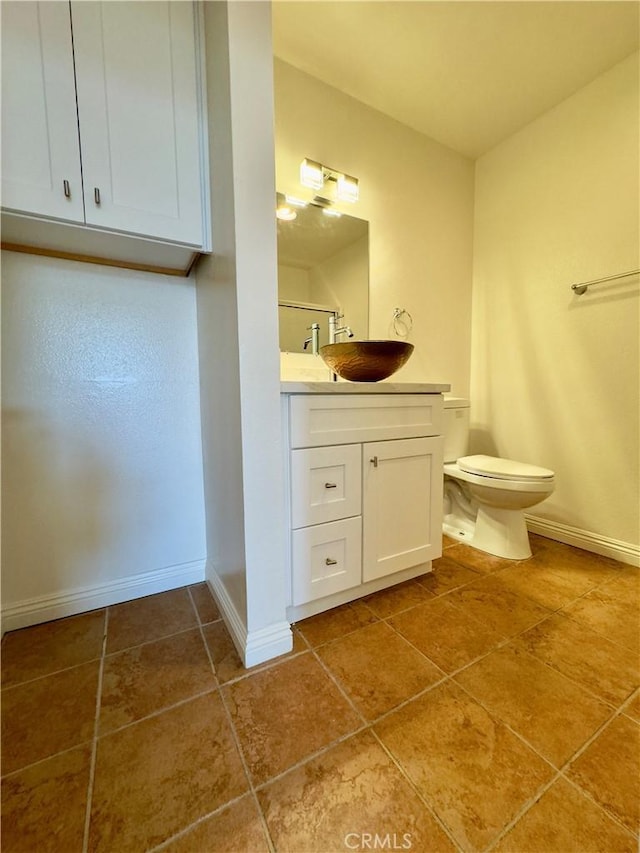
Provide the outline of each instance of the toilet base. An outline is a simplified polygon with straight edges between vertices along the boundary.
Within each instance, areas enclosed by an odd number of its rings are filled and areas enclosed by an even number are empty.
[[[525,519],[522,510],[510,510],[480,505],[478,511],[473,538],[469,544],[478,549],[497,556],[515,560],[529,559],[532,555]]]

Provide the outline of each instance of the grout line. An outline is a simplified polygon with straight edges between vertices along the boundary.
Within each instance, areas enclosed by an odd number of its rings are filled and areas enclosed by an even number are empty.
[[[145,853],[160,853],[160,851],[165,850],[169,845],[178,840],[187,834],[192,830],[209,819],[216,816],[224,811],[228,808],[236,805],[251,794],[247,791],[242,794],[233,798],[227,802],[213,810],[203,815],[187,826],[181,829],[176,833],[155,846],[146,850]]]
[[[314,657],[321,668],[333,683],[342,697],[361,721],[364,727],[370,726],[370,721],[368,721],[364,715],[356,705],[351,697],[334,674],[316,652],[315,650],[311,650]]]
[[[49,677],[73,670],[102,659],[103,653],[101,650],[100,654],[94,657],[61,669],[46,673],[42,675],[13,684],[3,686],[1,690],[3,694],[7,692],[23,686],[32,684],[38,681],[41,681]]]
[[[105,657],[109,658],[134,650],[142,648],[145,646],[149,645],[173,638],[186,633],[197,630],[201,627],[199,622],[186,628],[181,629],[170,634],[164,635],[129,646],[119,649],[115,651],[106,653]],[[213,623],[203,623],[206,625],[216,623],[212,622]],[[214,620],[218,622],[222,620]]]
[[[1,777],[1,782],[7,780],[16,775],[45,763],[50,760],[67,754],[84,747],[91,746],[93,742],[93,738],[90,738],[65,749],[59,751],[31,763],[18,768],[7,773]]]
[[[249,794],[252,798],[258,813],[269,848],[271,853],[275,853],[276,848],[262,808],[261,807],[246,759],[240,741],[224,692],[220,691],[223,706],[236,748],[238,752],[249,788]]]
[[[503,827],[484,850],[483,853],[489,853],[502,839],[506,837],[511,830],[529,810],[535,806],[544,795],[561,777],[561,773],[557,771],[548,782],[539,787],[531,798],[527,800],[516,813],[512,819]]]
[[[103,631],[102,655],[100,661],[97,689],[93,739],[91,752],[91,756],[85,813],[82,849],[83,853],[87,853],[88,849],[93,794],[95,781],[95,774],[97,759],[97,750],[103,681],[109,618],[109,608],[105,608]]]
[[[450,829],[415,783],[404,767],[380,738],[376,731],[372,728],[371,733],[379,745],[395,766],[417,796],[454,846],[459,851],[463,850]]]
[[[248,787],[248,793],[251,797],[257,810],[270,853],[275,853],[276,849],[264,814],[259,802],[256,792],[240,741],[224,692],[219,686],[218,691],[231,734],[243,769]],[[200,625],[200,632],[210,664],[213,675],[219,685],[214,662],[204,635],[202,625]],[[191,593],[189,589],[190,598]]]
[[[339,745],[356,736],[370,730],[370,724],[364,724],[358,728],[341,736],[315,751],[304,757],[294,764],[282,771],[255,786],[255,791],[262,791],[294,771],[302,767],[333,749]]]
[[[587,790],[583,788],[576,782],[563,772],[559,774],[560,778],[572,786],[576,790],[585,797],[602,812],[629,835],[637,842],[639,839],[637,834],[622,822],[618,816],[609,810],[594,798],[592,794]]]
[[[200,615],[191,591],[191,585],[186,587],[187,594],[192,606],[195,616],[198,628],[203,625]]]

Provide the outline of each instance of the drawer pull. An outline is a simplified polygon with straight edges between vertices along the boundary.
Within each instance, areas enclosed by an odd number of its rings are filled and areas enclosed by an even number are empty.
[[[335,483],[331,483],[327,482],[326,484],[325,482],[325,488],[328,489],[333,489],[337,488],[337,484]]]
[[[329,566],[336,565],[337,565],[337,560],[330,558],[326,558],[325,561],[325,565]]]
[[[378,458],[379,457],[375,456],[374,457],[370,459],[370,461],[376,469],[378,466]]]
[[[99,206],[101,205],[101,200],[100,191],[98,187],[94,187],[94,200],[96,205]]]
[[[71,194],[70,185],[68,180],[64,179],[63,182],[63,187],[64,195],[67,199],[71,199]]]

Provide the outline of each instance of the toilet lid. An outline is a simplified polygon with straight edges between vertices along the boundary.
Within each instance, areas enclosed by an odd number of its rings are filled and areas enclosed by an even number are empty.
[[[484,455],[474,455],[461,458],[457,460],[458,467],[464,472],[506,480],[535,481],[553,479],[554,472],[548,469],[507,459]]]

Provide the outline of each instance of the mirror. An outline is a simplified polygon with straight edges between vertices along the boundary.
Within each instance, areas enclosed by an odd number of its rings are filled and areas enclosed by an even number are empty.
[[[304,341],[312,334],[307,330],[316,321],[320,326],[320,346],[328,342],[328,318],[337,311],[345,317],[339,323],[350,326],[356,339],[363,340],[368,338],[369,250],[368,239],[368,222],[345,214],[335,215],[335,211],[314,203],[310,203],[303,207],[291,206],[296,215],[293,219],[277,219],[278,281],[280,339],[280,350],[284,352],[311,352],[310,347],[304,350]],[[284,201],[284,196],[278,195],[278,201]]]

